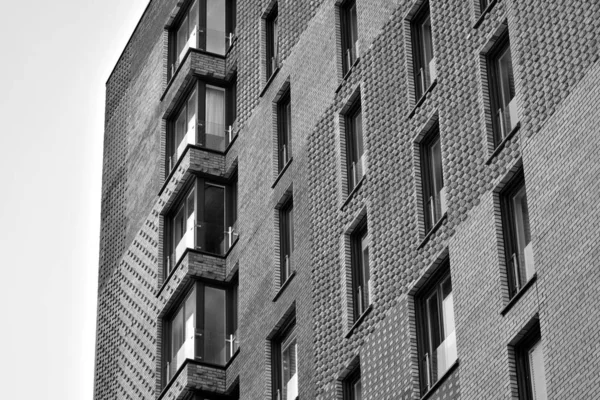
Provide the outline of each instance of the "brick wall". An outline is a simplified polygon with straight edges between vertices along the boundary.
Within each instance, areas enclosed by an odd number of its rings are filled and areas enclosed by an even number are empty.
[[[261,19],[271,0],[238,0],[237,41],[225,60],[191,52],[172,82],[166,86],[166,26],[183,2],[152,0],[107,84],[95,399],[154,399],[160,396],[162,316],[177,302],[187,281],[214,269],[210,277],[226,281],[236,269],[239,274],[240,352],[223,376],[210,380],[222,393],[239,384],[240,399],[268,399],[270,380],[269,338],[291,312],[295,312],[299,354],[299,391],[301,399],[339,400],[339,378],[359,355],[365,399],[419,399],[414,294],[442,256],[449,255],[453,285],[459,365],[429,398],[450,399],[514,398],[515,388],[509,343],[534,318],[539,318],[545,358],[546,377],[551,398],[591,398],[598,395],[597,341],[599,264],[598,193],[600,135],[597,131],[600,73],[598,41],[600,7],[594,0],[520,2],[499,0],[475,29],[480,13],[478,0],[430,0],[438,81],[421,105],[415,108],[408,20],[421,0],[357,0],[360,60],[345,81],[340,77],[339,36],[336,24],[336,0],[306,1],[279,0],[282,67],[267,84],[264,71]],[[182,263],[162,291],[162,214],[193,173],[229,176],[237,167],[239,241],[227,258],[205,262],[202,254]],[[237,74],[239,137],[225,157],[192,148],[166,184],[164,169],[165,118],[173,111],[194,76],[225,79]],[[506,278],[498,218],[497,189],[521,164],[525,174],[538,279],[507,312]],[[521,128],[494,157],[489,144],[490,121],[484,53],[503,30],[510,35]],[[424,243],[420,202],[420,176],[414,141],[437,119],[440,127],[444,175],[448,196],[448,215],[438,230]],[[374,308],[346,339],[352,319],[348,311],[346,238],[348,227],[367,212]],[[345,189],[344,128],[339,115],[356,91],[360,91],[367,162],[367,178],[348,200]],[[273,176],[274,102],[288,81],[291,93],[293,161],[280,177]],[[280,292],[277,279],[279,260],[276,209],[291,191],[294,203],[294,277]],[[201,387],[204,373],[181,376],[163,398],[180,398]]]

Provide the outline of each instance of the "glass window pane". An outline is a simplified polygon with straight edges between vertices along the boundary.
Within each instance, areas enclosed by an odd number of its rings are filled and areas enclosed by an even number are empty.
[[[442,163],[441,146],[439,136],[431,146],[431,165],[433,189],[434,194],[439,198],[439,193],[443,185],[443,176]]]
[[[357,47],[356,44],[358,40],[357,19],[357,15],[356,2],[351,7],[349,11],[350,19],[349,23],[350,25],[350,36],[351,34],[350,40],[352,48],[351,47],[352,56],[352,60],[356,59],[358,55],[356,51]]]
[[[430,16],[428,16],[423,23],[421,27],[422,42],[421,44],[423,52],[423,68],[427,68],[430,62],[433,57],[432,44],[432,32],[431,25]]]
[[[226,130],[225,121],[225,89],[211,86],[206,86],[206,104],[205,108],[206,124],[206,147],[219,150],[225,150],[225,134]]]
[[[437,348],[441,341],[440,323],[439,323],[440,319],[438,305],[438,296],[436,291],[427,299],[426,305],[427,309],[427,316],[429,348],[427,351],[431,352]]]
[[[177,44],[176,49],[177,47],[177,54],[176,52],[177,57],[180,57],[187,43],[188,37],[188,20],[187,15],[183,20],[177,32]]]
[[[175,154],[179,145],[182,141],[187,131],[186,110],[185,106],[178,116],[175,123],[174,147],[173,152]]]
[[[371,291],[370,273],[369,266],[369,241],[368,236],[366,230],[364,234],[361,238],[361,256],[362,280],[364,283],[364,300],[366,305],[370,305]]]
[[[218,54],[224,55],[226,50],[226,35],[225,31],[226,17],[226,0],[207,0],[207,23],[206,46],[206,51]]]
[[[205,242],[203,247],[205,251],[218,254],[224,253],[225,243],[225,187],[206,184],[204,191],[204,223],[201,224],[204,231]]]
[[[226,302],[226,292],[221,289],[205,286],[204,309],[204,361],[215,364],[224,365],[226,361]]]
[[[173,249],[175,248],[185,233],[186,225],[185,208],[182,206],[175,216],[173,222]]]
[[[541,342],[539,340],[531,349],[529,352],[529,362],[531,381],[531,387],[534,400],[547,400],[547,393],[545,375],[543,352]]]
[[[362,111],[360,108],[354,116],[354,131],[356,143],[356,161],[360,160],[364,152],[363,141],[362,117]]]
[[[513,214],[514,223],[516,248],[513,250],[518,254],[520,281],[523,283],[527,282],[533,275],[535,271],[533,260],[533,255],[531,249],[531,236],[529,220],[529,215],[525,187],[523,186],[515,195],[512,200]]]
[[[359,378],[355,383],[353,388],[354,400],[362,400],[362,388],[361,379]]]
[[[513,98],[515,93],[514,86],[514,79],[512,65],[511,49],[508,47],[498,59],[498,73],[500,81],[499,84],[501,105],[504,109]]]
[[[444,330],[443,334],[444,338],[448,337],[451,333],[455,331],[454,309],[453,302],[453,295],[452,291],[451,280],[448,278],[442,285],[442,290],[443,298],[442,302],[443,312],[443,318]]]
[[[189,41],[190,46],[194,48],[198,48],[197,38],[197,34],[199,17],[199,12],[198,1],[194,1],[193,5],[190,8],[188,15],[189,20],[188,35]]]
[[[297,346],[295,337],[292,333],[285,341],[282,345],[282,371],[283,393],[283,400],[294,400],[298,393],[297,368]]]

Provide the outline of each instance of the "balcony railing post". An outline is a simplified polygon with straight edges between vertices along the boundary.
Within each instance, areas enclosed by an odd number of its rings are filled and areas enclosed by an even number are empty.
[[[288,279],[290,275],[290,258],[288,254],[286,254],[285,259],[285,263],[284,267],[285,269],[286,279]]]
[[[354,161],[352,164],[352,188],[353,188],[357,185],[358,181],[358,174],[356,162]]]
[[[431,224],[434,225],[436,221],[435,214],[435,200],[434,196],[430,196],[430,201],[429,199],[430,207],[430,212],[431,220]]]
[[[348,48],[346,51],[346,58],[347,66],[347,70],[351,70],[350,69],[352,65],[352,59],[351,48]]]
[[[425,73],[423,67],[420,68],[421,84],[421,91],[420,95],[423,96],[425,92],[426,88],[426,80]]]

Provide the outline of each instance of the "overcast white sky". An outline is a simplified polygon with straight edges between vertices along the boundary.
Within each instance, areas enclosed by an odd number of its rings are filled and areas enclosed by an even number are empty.
[[[0,385],[3,399],[87,400],[93,398],[93,384],[98,258],[105,82],[149,0],[98,0],[18,1],[0,0],[0,43],[2,51],[0,59],[0,198],[0,264],[2,272],[0,294]]]

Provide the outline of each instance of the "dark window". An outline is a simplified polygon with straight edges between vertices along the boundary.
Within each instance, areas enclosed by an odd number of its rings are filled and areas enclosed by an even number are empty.
[[[365,159],[364,154],[363,129],[362,124],[362,111],[360,101],[356,102],[345,116],[346,146],[347,172],[348,178],[348,192],[352,191],[360,181],[364,175],[365,171],[364,164]]]
[[[280,284],[283,284],[290,276],[291,272],[291,268],[294,246],[293,210],[293,202],[290,198],[279,211],[280,228]]]
[[[297,345],[296,336],[294,330],[295,319],[286,324],[279,335],[272,341],[272,360],[273,400],[295,400],[298,396],[298,381],[297,358]]]
[[[489,5],[491,0],[480,0],[480,12],[482,13],[486,10]]]
[[[165,384],[170,381],[186,359],[224,366],[237,350],[238,345],[237,330],[237,284],[231,287],[205,284],[197,281],[182,303],[166,322],[165,329],[164,352],[165,358]]]
[[[528,206],[524,178],[521,170],[503,190],[501,194],[501,209],[504,240],[505,258],[508,272],[510,297],[514,296],[532,277],[535,273],[534,261],[532,248]]]
[[[290,91],[289,88],[277,104],[277,132],[278,144],[277,142],[278,150],[278,170],[280,173],[291,157],[291,106]]]
[[[520,400],[548,400],[546,385],[543,349],[539,328],[539,322],[536,326],[529,332],[525,336],[515,348],[515,353],[517,365],[517,373],[519,397]]]
[[[237,183],[222,183],[212,182],[199,178],[194,181],[192,186],[171,213],[167,215],[166,260],[165,272],[167,277],[188,248],[215,254],[224,255],[237,240]]]
[[[174,75],[175,70],[183,59],[189,48],[194,48],[217,54],[224,55],[233,42],[236,25],[236,0],[194,0],[181,16],[175,28],[170,31],[170,78]]]
[[[358,58],[358,37],[357,14],[356,4],[355,0],[349,0],[341,5],[340,10],[341,30],[342,52],[342,62],[344,75],[347,73]]]
[[[437,76],[436,63],[433,54],[432,33],[430,15],[429,2],[427,1],[421,7],[411,22],[411,29],[413,53],[413,63],[416,101],[418,102],[435,80]]]
[[[193,145],[223,152],[234,138],[235,132],[233,127],[236,117],[236,84],[234,83],[227,87],[222,87],[205,84],[204,82],[197,82],[192,91],[169,124],[168,129],[167,164],[166,168],[167,174],[172,170],[188,145]]]
[[[371,303],[371,284],[369,264],[369,241],[366,218],[351,235],[351,242],[352,250],[351,254],[352,264],[353,306],[354,304],[354,320],[356,321],[364,312]]]
[[[266,72],[267,80],[277,70],[279,63],[279,43],[278,20],[278,10],[276,3],[266,19]]]
[[[439,131],[439,127],[437,124],[427,135],[420,146],[422,190],[423,192],[423,206],[425,226],[425,231],[429,232],[441,218],[446,211],[446,193],[443,176],[441,148]]]
[[[425,394],[454,363],[457,358],[452,287],[449,268],[449,262],[445,260],[439,272],[415,299],[417,316],[419,364],[421,395]]]
[[[494,142],[494,146],[498,146],[516,126],[518,122],[517,108],[512,60],[509,38],[507,33],[500,38],[487,58],[488,78]]]
[[[344,379],[343,386],[343,396],[344,400],[362,400],[362,390],[361,377],[360,366],[358,366]]]

